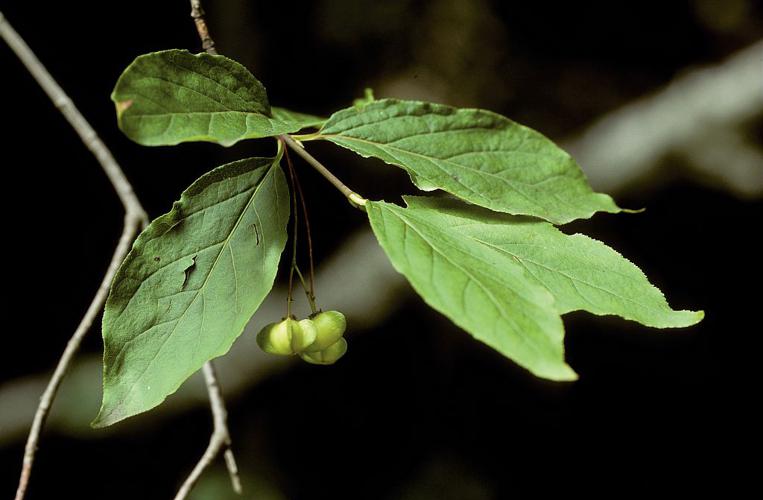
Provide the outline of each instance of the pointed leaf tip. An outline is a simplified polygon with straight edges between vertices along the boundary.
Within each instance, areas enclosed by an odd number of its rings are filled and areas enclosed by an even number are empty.
[[[474,336],[540,377],[558,381],[574,381],[578,376],[564,361],[563,328],[559,315],[576,310],[584,310],[601,315],[617,315],[655,328],[673,328],[690,326],[703,319],[703,311],[676,311],[671,309],[661,291],[653,286],[639,268],[614,250],[598,241],[580,234],[567,235],[549,223],[528,217],[505,215],[470,205],[453,198],[418,197],[405,196],[406,208],[382,202],[368,202],[366,206],[374,233],[396,269],[407,277],[415,290],[431,306],[445,315]]]
[[[584,310],[599,315],[616,315],[655,328],[674,328],[690,326],[701,320],[702,312],[672,310],[660,289],[650,283],[643,271],[615,250],[601,242],[582,234],[566,234],[547,222],[496,213],[458,201],[432,197],[404,197],[409,206],[436,211],[458,229],[462,238],[470,240],[486,249],[509,257],[525,270],[525,278],[548,290],[554,297],[556,310],[561,314],[577,310]]]
[[[672,324],[666,325],[662,328],[686,328],[697,324],[704,320],[705,312],[702,310],[695,311],[687,310],[672,311],[675,318]]]
[[[578,374],[568,365],[565,363],[564,365],[552,367],[548,372],[545,372],[540,376],[547,379],[558,382],[576,382],[579,378]]]

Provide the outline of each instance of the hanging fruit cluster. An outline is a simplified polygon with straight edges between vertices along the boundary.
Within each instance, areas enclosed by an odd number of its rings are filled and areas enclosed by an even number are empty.
[[[290,316],[279,322],[268,324],[257,334],[257,343],[262,350],[268,353],[280,355],[287,355],[298,354],[304,361],[314,364],[329,365],[334,363],[344,355],[347,350],[347,343],[343,336],[346,329],[346,320],[344,315],[337,311],[326,311],[314,314],[305,319],[298,320]]]

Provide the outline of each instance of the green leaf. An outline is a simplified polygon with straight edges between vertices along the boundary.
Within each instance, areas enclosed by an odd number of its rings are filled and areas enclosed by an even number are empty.
[[[229,146],[243,139],[259,138],[294,132],[306,127],[320,125],[323,119],[285,110],[271,110],[265,88],[244,66],[223,56],[202,53],[194,55],[184,50],[167,50],[139,56],[121,75],[112,94],[112,99],[116,105],[120,129],[132,140],[147,146],[170,145],[191,141],[204,141]]]
[[[316,116],[293,111],[284,108],[276,107],[272,107],[271,111],[273,118],[289,124],[289,128],[292,129],[289,133],[307,128],[319,128],[326,122],[326,118]]]
[[[463,236],[457,224],[458,219],[432,208],[414,204],[405,208],[383,202],[369,202],[365,206],[375,235],[395,268],[407,278],[415,290],[428,304],[448,317],[465,330],[538,376],[554,380],[575,380],[576,374],[564,361],[563,324],[554,304],[553,297],[545,288],[526,278],[524,269],[514,258]]]
[[[526,271],[525,277],[550,291],[555,298],[557,311],[561,314],[576,310],[585,310],[598,315],[616,315],[656,328],[683,327],[698,323],[703,317],[702,311],[672,311],[661,292],[651,284],[640,269],[617,252],[601,242],[581,234],[566,235],[550,224],[528,218],[499,214],[451,200],[436,198],[406,197],[407,206],[422,210],[433,210],[448,218],[462,237],[506,256],[521,264]]]
[[[415,185],[424,190],[441,189],[470,202],[493,210],[514,214],[536,216],[557,224],[588,217],[598,211],[615,213],[621,211],[608,195],[593,192],[576,162],[565,152],[539,133],[492,112],[475,109],[461,109],[423,102],[382,99],[342,110],[331,116],[318,133],[303,139],[326,139],[366,157],[375,157],[408,171]]]
[[[226,353],[273,286],[279,260],[287,239],[286,226],[289,214],[288,189],[279,163],[280,154],[275,158],[251,158],[218,167],[195,181],[182,195],[170,212],[156,219],[141,234],[115,277],[106,305],[103,321],[104,353],[104,390],[102,407],[92,426],[103,427],[157,406],[208,360]]]

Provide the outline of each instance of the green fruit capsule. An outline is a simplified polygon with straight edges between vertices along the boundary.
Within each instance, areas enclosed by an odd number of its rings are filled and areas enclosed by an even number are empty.
[[[316,330],[311,321],[306,319],[299,321],[291,318],[287,318],[279,322],[270,324],[263,328],[258,334],[256,339],[259,346],[263,351],[273,354],[282,355],[288,355],[301,352],[315,341],[316,335]]]
[[[300,355],[304,361],[312,364],[327,365],[331,365],[340,359],[347,352],[347,341],[343,338],[339,338],[339,340],[325,349],[317,352],[304,352]]]
[[[315,326],[317,334],[314,343],[308,347],[305,351],[311,353],[322,351],[335,344],[344,335],[346,328],[346,318],[340,311],[325,311],[317,314],[311,318]]]
[[[311,319],[303,319],[298,322],[300,331],[300,335],[296,335],[292,337],[292,347],[295,353],[299,354],[304,351],[310,346],[315,343],[317,336],[317,329],[314,323]]]

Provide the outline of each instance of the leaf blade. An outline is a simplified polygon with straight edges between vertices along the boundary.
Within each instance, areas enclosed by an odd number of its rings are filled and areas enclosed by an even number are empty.
[[[133,141],[149,146],[171,145],[194,141],[213,142],[227,147],[241,140],[274,136],[294,132],[306,127],[319,125],[322,119],[270,106],[265,88],[244,66],[223,56],[202,53],[194,55],[184,50],[174,49],[146,54],[136,58],[120,76],[111,97],[116,104],[119,128]]]
[[[156,219],[139,237],[118,272],[106,304],[103,321],[104,353],[104,391],[102,407],[92,426],[102,427],[157,406],[207,361],[226,352],[272,287],[281,253],[286,243],[286,222],[289,213],[288,188],[277,158],[251,158],[218,167],[195,181],[174,205],[172,211]]]
[[[426,191],[441,189],[470,202],[494,210],[513,214],[535,216],[557,224],[565,223],[578,218],[587,218],[599,211],[614,213],[621,211],[609,196],[592,191],[579,167],[569,155],[539,133],[492,112],[475,109],[461,109],[426,102],[383,99],[370,102],[364,106],[344,109],[331,116],[315,137],[327,140],[367,157],[375,157],[406,170],[417,187]]]
[[[404,197],[409,206],[436,210],[449,218],[453,226],[457,226],[462,236],[510,257],[522,265],[528,278],[547,289],[554,296],[557,311],[562,314],[577,310],[584,310],[599,315],[616,315],[654,328],[679,328],[695,324],[703,318],[702,311],[672,310],[660,290],[649,282],[648,278],[637,266],[610,247],[599,241],[582,234],[567,235],[549,223],[526,218],[497,214],[450,200],[421,197]]]
[[[420,207],[403,208],[383,202],[367,202],[366,208],[374,233],[396,269],[407,278],[415,290],[432,307],[448,317],[475,337],[492,347],[538,376],[554,380],[574,380],[577,374],[564,362],[563,325],[553,306],[553,298],[545,289],[525,279],[523,270],[509,259],[495,252],[485,251],[459,236],[436,211]]]

